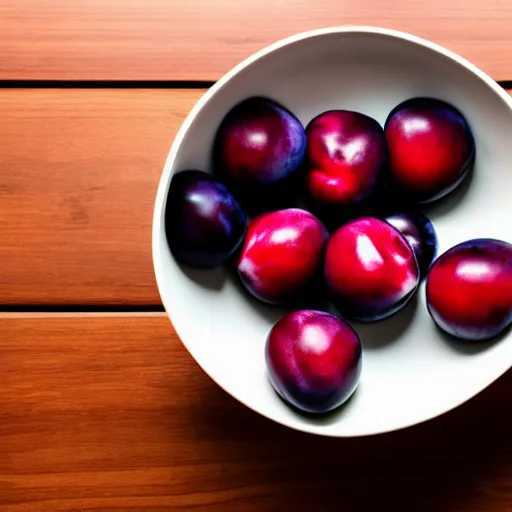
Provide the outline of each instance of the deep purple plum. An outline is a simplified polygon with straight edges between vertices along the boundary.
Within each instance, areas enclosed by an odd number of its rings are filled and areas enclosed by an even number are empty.
[[[389,150],[389,169],[394,184],[411,202],[424,203],[436,200],[446,195],[457,187],[464,179],[472,168],[475,160],[475,144],[471,128],[462,113],[449,103],[434,98],[412,98],[400,104],[393,109],[387,118],[384,130]]]
[[[268,303],[285,305],[295,304],[300,297],[313,286],[321,271],[323,254],[328,236],[326,228],[317,218],[307,211],[294,208],[264,214],[250,221],[246,237],[238,258],[238,272],[241,280],[247,290],[258,299]]]
[[[211,268],[221,265],[235,252],[242,242],[246,229],[247,222],[245,214],[235,198],[224,185],[205,172],[194,170],[188,170],[176,174],[172,179],[168,195],[165,213],[165,226],[168,243],[174,257],[180,262],[193,267]]]
[[[294,173],[302,163],[306,146],[305,130],[299,120],[287,109],[268,99],[255,97],[247,99],[233,107],[224,118],[217,132],[214,147],[216,167],[223,177],[249,186],[254,184],[269,185],[282,181]]]
[[[470,341],[479,341],[496,337],[512,324],[512,245],[503,241],[491,239],[473,239],[456,245],[441,255],[433,264],[428,274],[426,282],[426,294],[428,310],[436,324],[446,332],[458,338]]]
[[[349,325],[329,313],[312,310],[301,310],[284,315],[273,327],[268,336],[266,344],[266,360],[269,378],[276,392],[288,403],[300,410],[309,413],[326,413],[343,404],[354,392],[358,385],[362,368],[362,347],[357,334]]]
[[[390,224],[404,236],[411,246],[415,254],[418,264],[420,272],[420,278],[423,279],[436,256],[437,250],[437,236],[433,224],[426,216],[419,212],[409,212],[397,212],[387,216],[383,219]]]
[[[307,142],[306,159],[307,165],[306,186],[309,195],[314,202],[323,206],[337,206],[346,207],[360,202],[370,196],[377,188],[381,180],[387,160],[387,151],[383,129],[375,120],[361,113],[343,110],[331,110],[317,116],[306,127]]]
[[[333,233],[327,245],[324,269],[325,278],[334,304],[346,319],[364,322],[373,322],[387,317],[403,308],[417,289],[419,282],[419,268],[412,248],[399,231],[383,221],[372,217],[365,217],[347,223]]]

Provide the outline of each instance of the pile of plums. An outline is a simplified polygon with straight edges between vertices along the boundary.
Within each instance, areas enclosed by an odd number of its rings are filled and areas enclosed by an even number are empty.
[[[269,377],[276,392],[291,406],[308,413],[323,413],[338,407],[350,397],[358,385],[362,366],[362,346],[357,333],[348,322],[377,322],[401,310],[414,295],[424,277],[428,310],[437,327],[455,337],[472,342],[490,339],[504,332],[512,324],[512,244],[494,239],[471,239],[450,249],[436,259],[437,237],[431,221],[416,209],[419,205],[436,201],[453,191],[471,172],[475,159],[475,143],[469,124],[461,112],[446,102],[432,98],[415,98],[404,101],[389,113],[383,128],[372,118],[355,111],[333,110],[318,114],[305,128],[293,113],[270,99],[254,97],[240,102],[226,114],[215,135],[212,159],[213,175],[197,170],[185,170],[175,175],[171,182],[166,211],[166,231],[170,249],[180,264],[209,269],[224,264],[234,269],[245,290],[262,302],[289,307],[290,311],[273,326],[267,338],[265,354]],[[333,305],[338,315],[328,312]]]

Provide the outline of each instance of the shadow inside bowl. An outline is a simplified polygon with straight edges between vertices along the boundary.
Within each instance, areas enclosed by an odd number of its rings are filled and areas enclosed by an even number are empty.
[[[457,338],[447,333],[436,325],[437,332],[449,348],[461,355],[468,355],[470,356],[484,352],[501,341],[505,339],[512,330],[512,323],[499,335],[491,339],[479,341],[470,341]]]
[[[292,310],[291,308],[273,305],[264,303],[253,296],[250,293],[243,285],[237,274],[236,268],[230,266],[227,271],[226,275],[232,285],[236,288],[241,301],[246,302],[248,308],[271,324],[275,324],[281,317]]]
[[[342,417],[347,413],[354,403],[355,398],[358,393],[358,391],[362,385],[360,382],[354,393],[341,405],[328,413],[317,414],[304,412],[285,401],[278,393],[274,392],[281,402],[293,412],[293,414],[313,425],[321,426],[325,426],[339,422]],[[271,386],[270,381],[267,385]]]
[[[190,280],[200,285],[213,291],[221,291],[225,284],[227,279],[227,273],[225,268],[220,267],[212,269],[201,269],[193,268],[182,265],[178,265],[182,273]]]
[[[421,210],[427,217],[432,218],[439,217],[448,214],[451,210],[455,209],[463,202],[465,197],[470,189],[474,174],[478,169],[473,168],[459,186],[454,190],[444,197],[430,204],[422,205]]]
[[[361,323],[352,323],[352,325],[359,335],[364,350],[376,350],[384,348],[400,339],[405,334],[412,323],[418,307],[418,292],[410,300],[404,308],[390,317],[374,323],[369,324]]]

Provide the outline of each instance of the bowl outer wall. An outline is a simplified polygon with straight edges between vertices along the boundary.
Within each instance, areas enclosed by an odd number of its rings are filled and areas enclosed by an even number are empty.
[[[327,28],[298,34],[277,42],[252,55],[236,66],[207,91],[193,108],[181,127],[170,150],[157,192],[153,222],[153,259],[158,287],[165,308],[183,344],[206,373],[227,392],[253,410],[288,427],[316,434],[337,437],[349,437],[376,434],[400,429],[431,419],[460,405],[476,395],[509,369],[512,364],[512,338],[510,334],[484,348],[463,346],[452,342],[436,329],[426,312],[423,286],[416,301],[391,319],[370,326],[354,325],[362,340],[365,354],[361,384],[353,399],[344,407],[328,417],[315,419],[302,417],[288,408],[274,395],[264,371],[263,360],[265,334],[282,314],[282,310],[271,310],[249,300],[218,270],[198,277],[209,282],[206,287],[197,283],[198,273],[173,269],[173,283],[169,279],[169,256],[163,229],[165,203],[170,181],[175,170],[187,167],[187,160],[178,158],[187,137],[203,120],[204,109],[238,82],[261,62],[267,62],[287,48],[296,48],[299,52],[323,39],[348,42],[370,40],[402,46],[456,75],[458,81],[457,94],[446,95],[441,91],[422,85],[426,75],[415,75],[415,67],[405,75],[410,96],[431,94],[453,102],[467,115],[477,141],[477,161],[475,175],[481,177],[484,171],[498,173],[505,178],[500,189],[496,180],[475,180],[426,212],[432,218],[440,236],[439,254],[468,237],[493,237],[511,241],[512,210],[507,197],[512,197],[512,173],[505,174],[504,161],[512,162],[512,148],[508,153],[503,142],[492,145],[490,130],[499,139],[509,134],[512,127],[512,102],[509,96],[488,76],[468,61],[441,46],[409,34],[377,27],[348,27]],[[299,113],[304,124],[317,113],[328,108],[357,108],[357,98],[348,96],[341,105],[322,104],[322,98],[315,102],[315,110]],[[476,98],[485,102],[490,111],[488,121],[468,102],[468,109],[458,105],[459,92],[461,97]],[[458,219],[471,212],[471,207],[481,203],[483,213],[472,211],[469,229],[457,229]],[[381,82],[360,85],[371,86],[377,92],[390,89],[392,82],[381,68]],[[204,302],[208,318],[201,319],[197,312],[199,295]],[[229,309],[236,307],[243,303],[231,319]],[[262,360],[249,368],[244,362]],[[365,78],[365,69],[359,68],[360,77]],[[231,105],[239,100],[234,93]],[[357,70],[357,57],[351,65]],[[398,385],[397,374],[403,375]],[[285,104],[295,113],[294,106]]]

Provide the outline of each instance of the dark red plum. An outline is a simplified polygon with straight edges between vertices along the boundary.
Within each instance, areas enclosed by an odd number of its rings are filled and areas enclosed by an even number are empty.
[[[305,130],[299,120],[289,111],[271,100],[263,98],[249,98],[234,106],[224,118],[217,132],[215,142],[215,160],[218,171],[224,176],[235,182],[246,184],[270,185],[282,181],[294,173],[302,163],[306,146]]]
[[[334,304],[346,319],[364,322],[372,322],[385,318],[402,309],[413,295],[419,285],[419,268],[412,248],[399,231],[383,221],[372,217],[365,217],[347,223],[334,232],[327,245],[324,269],[325,278]]]
[[[266,360],[269,377],[274,389],[285,401],[301,411],[309,413],[326,413],[342,405],[354,392],[358,385],[362,368],[362,348],[357,333],[346,323],[329,313],[312,310],[302,310],[287,314],[274,325],[267,339],[266,346]]]
[[[437,253],[437,236],[433,224],[426,216],[419,212],[412,212],[398,212],[387,216],[383,219],[390,224],[404,236],[411,246],[413,250],[417,260],[420,272],[420,279],[424,278]]]
[[[375,120],[361,113],[343,110],[333,110],[322,113],[311,121],[306,128],[307,143],[306,160],[308,169],[306,179],[307,191],[312,200],[319,205],[346,207],[360,202],[371,195],[380,183],[387,160],[387,151],[383,129]]]
[[[491,339],[505,331],[512,322],[512,245],[503,241],[491,239],[474,239],[459,244],[445,252],[435,261],[428,274],[426,284],[426,296],[429,313],[438,326],[451,335],[464,340],[475,341]]]
[[[424,203],[436,200],[446,195],[457,187],[464,179],[472,168],[475,160],[475,143],[470,127],[462,113],[449,103],[431,98],[414,98],[401,103],[392,110],[386,121],[384,129],[389,151],[389,169],[394,184],[411,202]]]
[[[307,211],[299,209],[287,209],[264,214],[250,221],[246,237],[238,259],[238,271],[241,281],[250,293],[263,302],[283,305],[294,304],[301,294],[314,285],[321,272],[322,260],[328,235],[326,228],[317,218]]]
[[[169,190],[165,214],[165,226],[168,243],[173,255],[179,262],[193,267],[211,268],[221,265],[235,252],[242,242],[246,228],[246,216],[235,198],[224,185],[205,172],[194,170],[179,172],[173,177]]]

